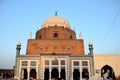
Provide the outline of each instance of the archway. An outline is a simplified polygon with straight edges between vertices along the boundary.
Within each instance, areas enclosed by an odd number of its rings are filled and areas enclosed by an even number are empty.
[[[45,69],[44,78],[44,80],[49,80],[49,69]]]
[[[83,69],[82,72],[82,78],[89,79],[89,74],[88,69]]]
[[[27,74],[28,76],[27,69],[23,69],[24,73],[23,79],[27,79]]]
[[[30,78],[32,79],[36,79],[36,70],[35,69],[31,69],[30,74]]]
[[[65,71],[65,69],[61,69],[61,79],[65,80],[66,76]]]
[[[116,80],[114,71],[112,67],[108,65],[106,65],[102,67],[101,70],[101,77],[107,79],[109,79]]]
[[[51,74],[51,78],[54,79],[58,79],[58,74],[59,76],[58,69],[57,68],[53,68]]]
[[[74,69],[73,75],[73,79],[76,80],[80,80],[80,73],[78,69]]]
[[[58,33],[54,33],[54,38],[58,37]]]
[[[70,39],[72,39],[72,36],[70,36]]]

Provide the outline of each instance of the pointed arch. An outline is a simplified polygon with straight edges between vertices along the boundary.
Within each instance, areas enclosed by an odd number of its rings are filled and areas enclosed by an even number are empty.
[[[51,78],[54,79],[58,79],[59,71],[58,73],[58,68],[53,68],[51,74]]]
[[[54,35],[54,38],[56,38],[58,37],[58,33],[54,33],[53,37]]]
[[[106,78],[109,79],[116,80],[114,71],[112,67],[108,65],[104,65],[101,69],[101,77],[105,78],[105,74],[106,76]]]
[[[73,75],[73,79],[76,80],[80,80],[80,73],[79,69],[74,69]]]
[[[45,70],[44,76],[44,80],[49,80],[49,69],[47,67]]]
[[[30,74],[30,78],[35,79],[36,79],[36,69],[31,69]]]

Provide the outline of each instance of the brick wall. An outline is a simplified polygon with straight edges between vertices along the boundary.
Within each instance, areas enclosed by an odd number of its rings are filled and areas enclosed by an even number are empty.
[[[55,54],[60,53],[68,53],[68,47],[70,50],[71,55],[84,55],[84,43],[82,39],[78,40],[80,39],[76,39],[76,35],[75,31],[71,30],[71,29],[58,26],[50,26],[47,28],[43,28],[37,31],[36,34],[36,38],[34,39],[29,39],[28,41],[26,53],[28,55],[40,55],[40,49],[42,49],[42,53],[57,53]]]

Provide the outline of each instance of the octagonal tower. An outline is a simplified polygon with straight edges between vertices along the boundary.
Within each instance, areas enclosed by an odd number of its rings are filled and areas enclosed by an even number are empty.
[[[36,34],[35,39],[28,39],[28,41],[26,53],[28,55],[32,55],[49,54],[54,54],[52,53],[58,54],[62,54],[79,55],[84,55],[84,46],[83,39],[76,39],[76,35],[75,31],[70,28],[70,23],[64,18],[60,16],[56,15],[52,16],[44,20],[41,26],[41,29],[37,30]]]

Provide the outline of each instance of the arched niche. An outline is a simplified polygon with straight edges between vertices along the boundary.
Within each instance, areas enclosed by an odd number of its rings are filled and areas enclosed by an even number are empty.
[[[101,69],[101,77],[104,79],[109,79],[116,80],[114,71],[112,67],[108,65],[104,65]]]

